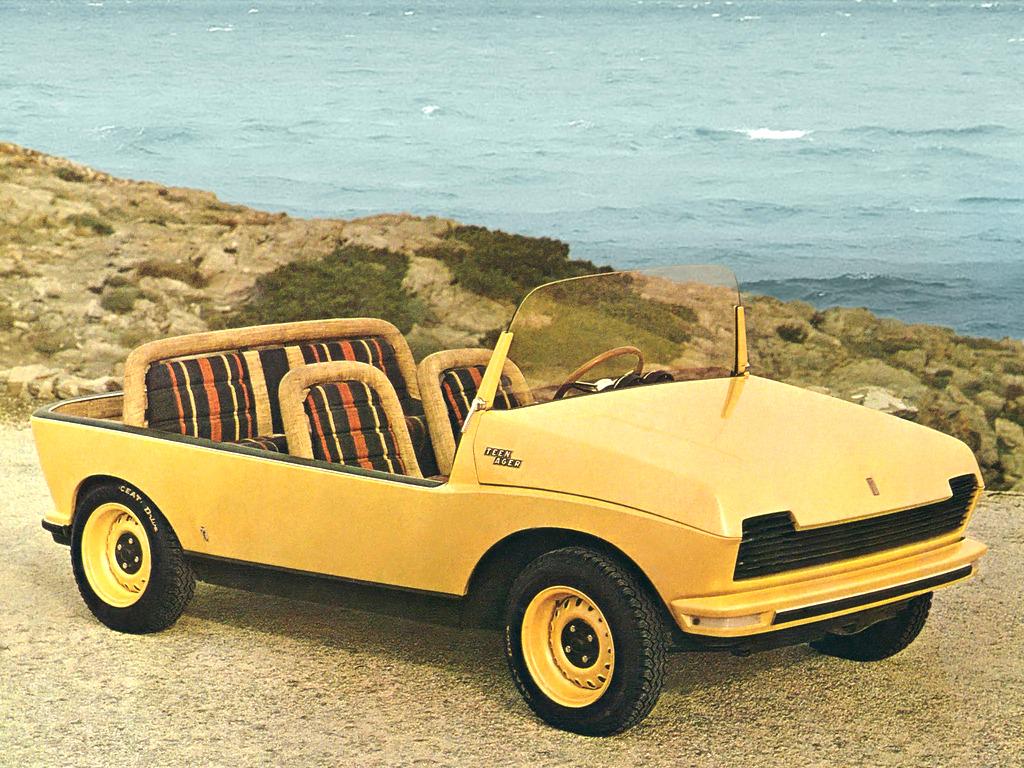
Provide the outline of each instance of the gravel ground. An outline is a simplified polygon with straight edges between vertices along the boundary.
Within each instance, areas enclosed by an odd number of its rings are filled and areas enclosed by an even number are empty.
[[[1024,497],[1005,495],[988,499],[974,521],[973,532],[992,547],[976,580],[940,594],[922,636],[905,652],[885,662],[864,666],[820,656],[804,646],[741,658],[715,654],[673,655],[662,700],[647,721],[619,738],[591,739],[549,729],[531,716],[508,680],[497,634],[199,584],[194,602],[174,628],[158,635],[135,637],[110,632],[93,619],[76,592],[66,548],[53,544],[38,522],[51,502],[37,466],[29,431],[0,428],[0,536],[5,554],[0,564],[0,766],[324,765],[571,765],[1018,766],[1024,764],[1024,534],[1020,525]]]

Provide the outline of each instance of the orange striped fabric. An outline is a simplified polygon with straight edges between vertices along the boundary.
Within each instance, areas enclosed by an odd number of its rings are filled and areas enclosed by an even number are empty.
[[[398,453],[395,435],[378,393],[361,381],[342,381],[317,385],[309,389],[304,405],[310,429],[310,435],[314,458],[321,460],[397,474],[405,474],[406,469]]]

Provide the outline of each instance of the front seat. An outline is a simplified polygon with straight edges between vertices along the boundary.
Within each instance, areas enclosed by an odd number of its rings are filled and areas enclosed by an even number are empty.
[[[489,349],[468,348],[442,351],[429,355],[420,362],[417,371],[417,378],[439,471],[445,475],[450,474],[462,427],[479,388],[483,375],[492,353]],[[493,405],[494,409],[502,410],[532,404],[534,399],[521,371],[512,361],[506,359]]]

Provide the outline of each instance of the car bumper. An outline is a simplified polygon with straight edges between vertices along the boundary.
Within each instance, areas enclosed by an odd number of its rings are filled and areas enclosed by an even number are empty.
[[[741,637],[788,629],[897,602],[964,580],[977,572],[976,561],[988,550],[985,545],[973,539],[964,539],[935,550],[861,569],[776,586],[718,595],[671,600],[670,606],[675,619],[683,631],[690,634],[724,638]]]

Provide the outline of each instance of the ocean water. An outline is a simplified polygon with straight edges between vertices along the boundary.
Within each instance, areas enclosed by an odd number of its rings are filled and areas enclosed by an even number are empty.
[[[215,190],[223,199],[300,215],[347,217],[400,209],[567,240],[574,255],[620,266],[713,262],[732,266],[747,289],[827,305],[856,305],[907,320],[945,324],[967,334],[1024,336],[1024,3],[885,0],[548,1],[364,0],[333,2],[306,0],[0,0],[0,138],[69,157],[119,175]]]

